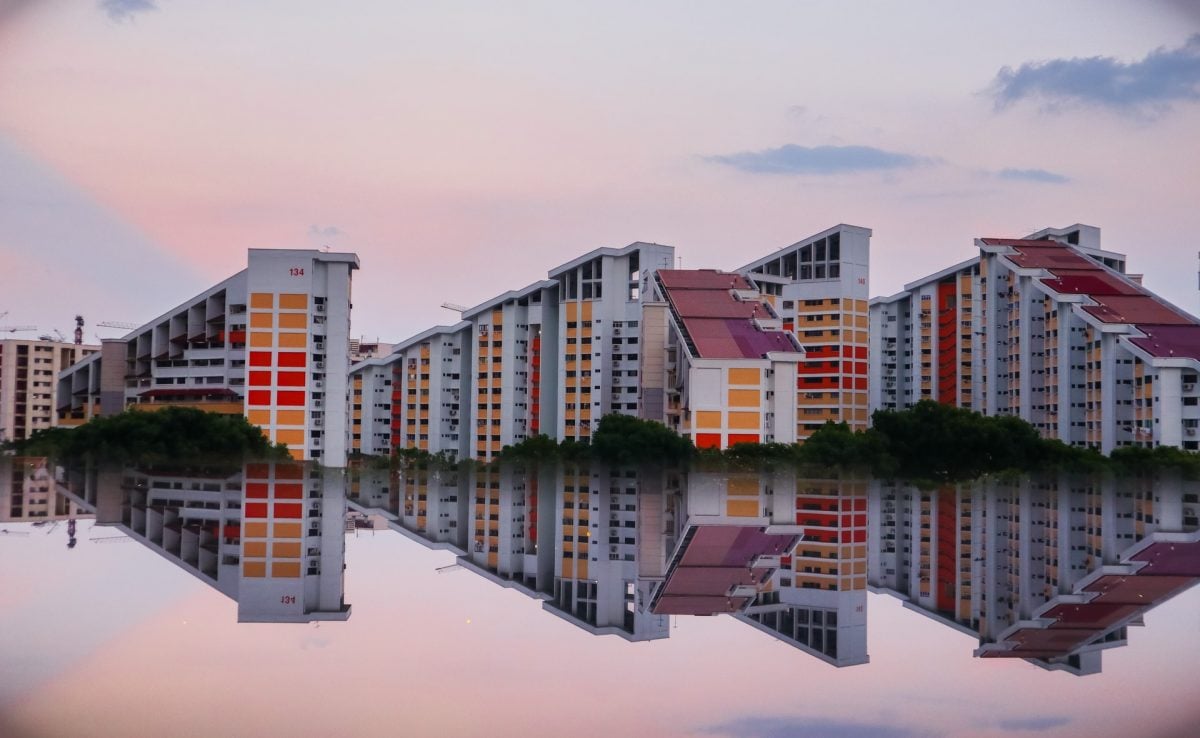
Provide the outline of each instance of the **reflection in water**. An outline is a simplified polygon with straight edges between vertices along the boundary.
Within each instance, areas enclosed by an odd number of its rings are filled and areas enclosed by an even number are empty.
[[[60,470],[59,496],[95,513],[95,526],[112,526],[238,602],[238,622],[302,622],[348,619],[351,607],[343,602],[346,510],[344,470],[287,462],[245,464],[241,472],[231,475],[181,476],[112,467]],[[96,542],[119,539],[95,537]]]
[[[351,505],[363,514],[380,516],[393,529],[429,547],[454,551],[460,566],[543,602],[543,608],[590,632],[641,641],[668,637],[670,616],[727,614],[832,665],[867,663],[867,589],[901,598],[908,608],[979,639],[978,657],[1026,659],[1044,668],[1087,674],[1099,671],[1101,650],[1124,644],[1128,625],[1141,625],[1143,613],[1194,584],[1200,576],[1199,485],[1193,482],[1070,478],[991,480],[926,489],[875,480],[800,478],[791,472],[715,474],[558,466],[411,472],[399,476],[383,470],[362,469],[351,482]]]

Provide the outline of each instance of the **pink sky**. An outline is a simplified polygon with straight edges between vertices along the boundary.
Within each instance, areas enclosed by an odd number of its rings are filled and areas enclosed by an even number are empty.
[[[437,307],[447,301],[469,305],[543,277],[546,270],[592,248],[644,240],[673,244],[687,267],[731,268],[840,221],[873,227],[872,294],[889,294],[908,281],[972,255],[972,238],[1084,222],[1102,227],[1106,247],[1130,254],[1130,271],[1146,273],[1146,286],[1196,312],[1200,108],[1188,40],[1200,27],[1186,3],[1008,3],[965,11],[960,3],[761,3],[748,10],[725,3],[442,4],[429,8],[365,1],[354,8],[298,0],[240,3],[158,0],[152,9],[114,19],[95,2],[8,3],[0,14],[0,288],[0,322],[70,330],[74,313],[98,320],[143,321],[242,267],[247,247],[330,247],[359,253],[354,332],[393,341],[455,316]],[[1109,56],[1120,69],[1145,72],[1148,97],[1131,100],[1047,87],[998,109],[994,83],[1003,66]],[[910,158],[904,166],[856,171],[763,173],[714,158],[787,147],[865,147]],[[1158,48],[1179,68],[1137,66]]]

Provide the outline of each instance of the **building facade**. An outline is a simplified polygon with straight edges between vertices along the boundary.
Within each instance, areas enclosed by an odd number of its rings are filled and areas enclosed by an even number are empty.
[[[100,346],[86,345],[47,340],[2,339],[0,343],[0,443],[28,439],[35,431],[51,428],[55,423],[59,396],[57,379],[59,372],[99,350]]]
[[[287,445],[294,458],[318,460],[329,466],[344,466],[350,437],[348,374],[351,272],[358,267],[358,256],[315,251],[250,249],[247,268],[118,339],[104,340],[100,351],[64,370],[58,377],[58,425],[76,425],[98,415],[112,415],[133,408],[147,412],[169,406],[196,407],[208,411],[242,415],[261,428],[271,441]]]
[[[1125,274],[1125,256],[1101,249],[1099,229],[1078,225],[1060,229],[1045,229],[1022,239],[977,238],[978,257],[906,286],[904,293],[872,301],[872,409],[901,409],[927,398],[993,415],[1016,415],[1035,425],[1043,436],[1108,453],[1118,447],[1165,445],[1200,450],[1200,391],[1200,321],[1144,288],[1139,277]]]

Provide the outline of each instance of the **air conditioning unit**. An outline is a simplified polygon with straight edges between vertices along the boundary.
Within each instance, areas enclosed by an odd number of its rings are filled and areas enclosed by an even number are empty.
[[[315,362],[315,369],[320,370],[324,370],[325,368],[325,363],[322,361],[319,361]]]
[[[318,303],[315,307],[316,312],[325,312],[326,308],[325,304],[323,303]]]
[[[1195,436],[1197,433],[1197,429],[1195,428],[1187,428],[1186,430],[1185,428],[1186,435],[1191,436]]]

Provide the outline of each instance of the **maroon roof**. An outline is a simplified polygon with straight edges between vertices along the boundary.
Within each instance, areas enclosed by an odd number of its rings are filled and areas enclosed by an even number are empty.
[[[1041,241],[1037,246],[1022,245],[1015,246],[1017,253],[1005,256],[1022,268],[1039,268],[1088,269],[1095,268],[1097,263],[1068,247],[1054,242]]]
[[[1147,565],[1138,571],[1138,575],[1176,575],[1200,577],[1200,542],[1159,542],[1150,545],[1130,558],[1134,561],[1147,562]]]
[[[1160,325],[1138,324],[1137,328],[1148,335],[1144,338],[1131,338],[1131,342],[1154,357],[1162,358],[1177,357],[1200,360],[1200,325]]]
[[[1056,244],[1058,242],[1041,239],[1020,239],[1002,238],[987,237],[979,239],[986,245],[997,246],[1008,246],[1012,247],[1021,246],[1043,246]]]
[[[732,290],[751,290],[751,286],[742,276],[711,270],[658,270],[657,275],[672,309],[698,358],[758,359],[768,352],[800,352],[791,335],[783,331],[761,330],[753,321],[776,318],[769,307],[756,300],[740,300],[732,294]]]
[[[1143,576],[1105,575],[1085,587],[1085,591],[1100,593],[1092,602],[1103,603],[1135,604],[1144,607],[1151,607],[1187,588],[1195,584],[1195,578],[1188,576]]]
[[[1116,323],[1174,325],[1187,325],[1192,323],[1191,319],[1172,308],[1144,294],[1135,295],[1091,295],[1092,299],[1100,304],[1093,306],[1085,306],[1083,309],[1105,323]]]
[[[1102,269],[1050,269],[1056,278],[1040,280],[1056,292],[1064,294],[1104,295],[1131,295],[1140,294],[1136,286],[1127,283]]]
[[[242,397],[230,389],[217,387],[211,388],[180,388],[160,388],[148,390],[137,396],[141,398],[176,397],[222,397]]]

